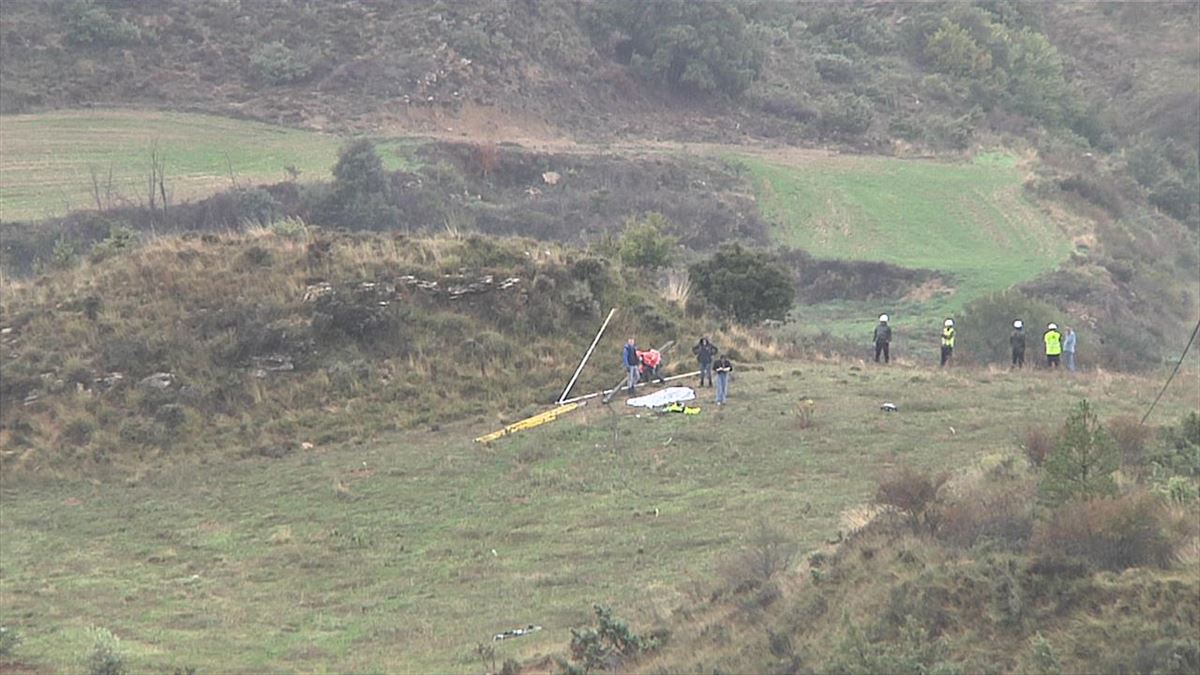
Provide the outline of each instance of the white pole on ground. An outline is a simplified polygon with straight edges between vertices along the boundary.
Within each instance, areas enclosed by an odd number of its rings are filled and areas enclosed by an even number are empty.
[[[620,391],[623,387],[618,387],[575,397],[561,401],[560,404],[567,404],[586,400],[600,396],[607,395]],[[690,377],[696,377],[700,372],[699,370],[663,378],[664,383]],[[647,382],[639,382],[634,387],[641,387],[651,383]]]
[[[567,397],[581,372],[593,352],[606,328],[616,311],[615,307],[611,309],[591,344],[569,382],[558,399],[557,404],[561,405]]]

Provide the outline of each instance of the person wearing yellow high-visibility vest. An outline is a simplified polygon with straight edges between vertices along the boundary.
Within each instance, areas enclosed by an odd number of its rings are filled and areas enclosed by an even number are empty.
[[[1048,368],[1058,368],[1062,351],[1062,335],[1059,331],[1056,323],[1049,323],[1046,331],[1043,337]]]
[[[941,336],[941,367],[945,367],[951,359],[955,343],[955,331],[953,319],[948,318],[944,321],[944,325]]]

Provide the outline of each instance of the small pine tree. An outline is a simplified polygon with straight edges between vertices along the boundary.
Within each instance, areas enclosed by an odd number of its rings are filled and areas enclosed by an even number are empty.
[[[619,256],[626,265],[651,269],[664,266],[670,262],[671,256],[677,242],[668,232],[671,226],[665,217],[658,213],[652,212],[647,214],[640,220],[629,218],[619,241]]]
[[[1067,418],[1057,445],[1046,460],[1040,487],[1043,497],[1048,504],[1057,505],[1074,498],[1088,498],[1116,494],[1116,485],[1112,475],[1120,465],[1120,453],[1108,432],[1101,424],[1092,406],[1084,398]]]

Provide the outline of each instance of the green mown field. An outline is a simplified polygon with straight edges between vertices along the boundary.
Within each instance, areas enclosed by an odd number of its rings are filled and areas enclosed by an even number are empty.
[[[785,165],[758,158],[739,157],[750,172],[764,216],[775,225],[773,232],[776,243],[805,249],[818,257],[886,262],[906,267],[933,269],[950,275],[952,292],[935,292],[928,297],[913,298],[890,307],[867,303],[845,303],[799,308],[800,321],[849,330],[845,317],[858,314],[868,319],[881,312],[891,313],[895,324],[910,325],[918,319],[936,324],[975,297],[1011,286],[1057,266],[1071,253],[1070,241],[1063,231],[1024,197],[1020,172],[1001,155],[984,155],[972,164],[953,164],[930,161],[851,156],[818,157],[804,163]]]
[[[199,198],[229,187],[279,182],[290,179],[288,167],[298,170],[298,181],[328,178],[343,139],[337,136],[215,116],[148,111],[116,110],[108,111],[69,111],[0,117],[0,220],[39,219],[63,215],[69,210],[94,208],[93,171],[106,194],[111,169],[112,205],[144,203],[151,153],[155,148],[164,161],[167,186],[173,201]],[[391,169],[407,165],[400,144],[385,144],[380,152]]]
[[[534,636],[497,644],[499,661],[563,652],[572,627],[588,623],[592,602],[606,603],[641,627],[650,627],[711,583],[722,560],[740,550],[758,521],[769,521],[809,552],[843,528],[845,511],[870,499],[879,472],[901,463],[963,472],[1018,455],[1016,436],[1031,423],[1058,423],[1081,396],[1092,398],[1105,418],[1143,411],[1161,380],[1091,374],[1070,378],[1036,372],[952,371],[787,362],[739,371],[728,407],[716,410],[704,388],[700,416],[634,414],[617,400],[611,410],[596,404],[557,422],[484,447],[470,441],[489,427],[482,422],[380,437],[372,442],[300,450],[282,458],[207,463],[197,456],[131,479],[72,480],[6,475],[0,480],[1,595],[4,625],[24,636],[11,660],[49,671],[78,671],[92,647],[94,626],[112,631],[132,673],[190,667],[203,671],[434,672],[483,671],[473,649],[497,632],[532,623],[546,627]],[[1195,372],[1176,382],[1151,422],[1174,423],[1194,404]],[[800,429],[795,404],[805,396],[815,401],[814,426]],[[897,415],[879,412],[884,400],[900,405]]]

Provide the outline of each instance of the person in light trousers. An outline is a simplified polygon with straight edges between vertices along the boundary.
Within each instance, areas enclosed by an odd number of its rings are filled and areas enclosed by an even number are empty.
[[[1076,369],[1076,364],[1075,359],[1077,336],[1072,327],[1067,326],[1062,345],[1063,357],[1067,370],[1073,373]]]
[[[733,365],[727,356],[722,355],[713,364],[713,369],[716,375],[716,405],[723,405],[726,400],[728,393],[728,384],[730,375],[733,369]]]
[[[641,362],[638,355],[634,338],[629,338],[623,350],[623,364],[626,370],[628,379],[627,390],[629,394],[633,394],[640,377],[640,370]]]

